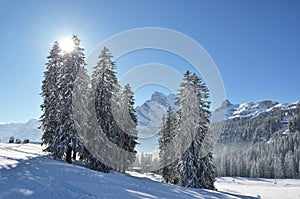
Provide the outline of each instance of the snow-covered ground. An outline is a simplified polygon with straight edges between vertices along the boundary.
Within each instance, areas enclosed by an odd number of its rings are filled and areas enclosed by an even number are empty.
[[[115,173],[106,174],[90,170],[86,168],[75,165],[71,165],[61,161],[53,160],[43,152],[41,146],[37,144],[14,144],[0,143],[0,198],[258,198],[258,195],[264,198],[299,198],[300,190],[300,180],[279,180],[274,185],[274,180],[235,178],[219,178],[216,185],[219,190],[218,192],[206,190],[198,189],[185,188],[160,182],[160,176],[153,174],[142,174],[133,172],[129,172],[125,174]]]
[[[300,179],[277,179],[276,181],[272,179],[254,178],[256,179],[236,177],[235,178],[225,177],[221,177],[223,178],[218,178],[216,183],[216,187],[219,191],[223,191],[232,193],[243,194],[264,198],[275,199],[273,198],[284,199],[295,199],[300,198]]]

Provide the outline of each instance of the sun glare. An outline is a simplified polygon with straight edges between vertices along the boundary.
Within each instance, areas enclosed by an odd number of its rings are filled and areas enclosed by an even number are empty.
[[[71,52],[73,49],[74,51],[75,46],[73,40],[70,38],[65,38],[63,39],[59,42],[61,50],[66,53]]]

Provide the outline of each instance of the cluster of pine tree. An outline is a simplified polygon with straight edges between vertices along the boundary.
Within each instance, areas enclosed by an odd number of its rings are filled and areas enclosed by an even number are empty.
[[[290,132],[283,136],[278,136],[268,143],[259,142],[259,143],[244,145],[222,145],[215,153],[219,155],[215,159],[215,163],[217,165],[217,172],[219,176],[235,176],[250,177],[273,178],[293,178],[299,176],[300,168],[300,134],[299,130],[294,132]]]
[[[214,153],[216,154],[214,160],[217,167],[217,172],[218,176],[234,176],[251,177],[274,178],[294,178],[300,176],[300,115],[299,117],[300,107],[286,111],[287,110],[274,110],[267,115],[263,115],[259,117],[251,119],[243,119],[236,121],[228,121],[222,124],[224,133],[222,133],[219,141]],[[294,118],[287,123],[285,118]]]
[[[40,119],[43,132],[42,143],[47,146],[45,150],[51,153],[55,159],[65,159],[68,163],[72,163],[72,159],[76,159],[76,155],[79,155],[81,160],[87,161],[92,169],[103,171],[108,171],[112,168],[121,171],[125,171],[128,167],[130,163],[134,162],[136,153],[135,149],[137,137],[137,130],[136,132],[137,121],[134,108],[134,101],[133,92],[128,84],[122,90],[116,76],[116,66],[112,59],[112,55],[109,49],[105,48],[101,51],[97,65],[93,69],[91,81],[87,73],[84,51],[80,46],[80,41],[75,34],[72,38],[75,48],[69,52],[62,52],[57,41],[55,42],[49,56],[42,84],[42,91],[43,103],[41,107],[43,114]],[[122,151],[128,152],[122,156],[114,151],[111,151],[112,145]],[[106,162],[107,157],[102,159],[103,156],[108,156],[114,164]],[[111,143],[107,148],[107,142]],[[93,149],[93,153],[89,152]]]
[[[132,166],[139,168],[140,168],[141,172],[158,172],[157,169],[158,167],[159,169],[159,158],[151,153],[146,153],[142,152],[141,154],[138,154],[136,160]]]
[[[167,182],[180,185],[185,187],[202,188],[214,190],[215,174],[215,168],[212,163],[212,148],[209,135],[208,134],[208,128],[210,124],[210,113],[209,108],[210,106],[208,90],[204,82],[198,76],[187,71],[184,76],[183,81],[180,85],[179,92],[176,99],[176,105],[180,108],[175,114],[170,107],[163,119],[162,127],[159,133],[160,162],[162,170],[163,179]]]

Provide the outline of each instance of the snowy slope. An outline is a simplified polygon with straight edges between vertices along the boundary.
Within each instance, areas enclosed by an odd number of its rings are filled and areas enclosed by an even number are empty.
[[[9,138],[9,137],[14,136],[15,139],[18,138],[22,140],[26,139],[27,138],[31,140],[29,141],[39,142],[41,141],[42,131],[38,129],[37,129],[40,125],[37,119],[32,119],[25,123],[16,123],[6,124],[0,125],[0,142],[8,142]]]
[[[223,191],[218,192],[200,189],[185,188],[173,185],[158,182],[159,178],[155,175],[132,173],[127,174],[113,173],[106,174],[90,170],[86,168],[51,159],[43,153],[40,145],[34,144],[28,144],[20,145],[14,144],[0,143],[1,164],[0,173],[0,198],[41,198],[45,199],[50,198],[120,198],[124,199],[129,198],[212,198],[255,198],[238,193],[231,193]]]

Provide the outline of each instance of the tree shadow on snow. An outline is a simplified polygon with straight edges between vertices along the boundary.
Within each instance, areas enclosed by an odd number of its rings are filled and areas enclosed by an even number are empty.
[[[254,197],[224,192],[218,192],[201,189],[196,189],[186,188],[168,184],[162,183],[148,179],[129,176],[117,173],[103,173],[95,171],[79,166],[65,163],[66,162],[54,160],[47,156],[32,157],[34,158],[23,159],[11,158],[19,162],[12,167],[9,167],[0,169],[0,198],[51,198],[121,198],[125,199],[138,198],[212,198],[231,198],[235,197],[249,199],[253,199]]]

